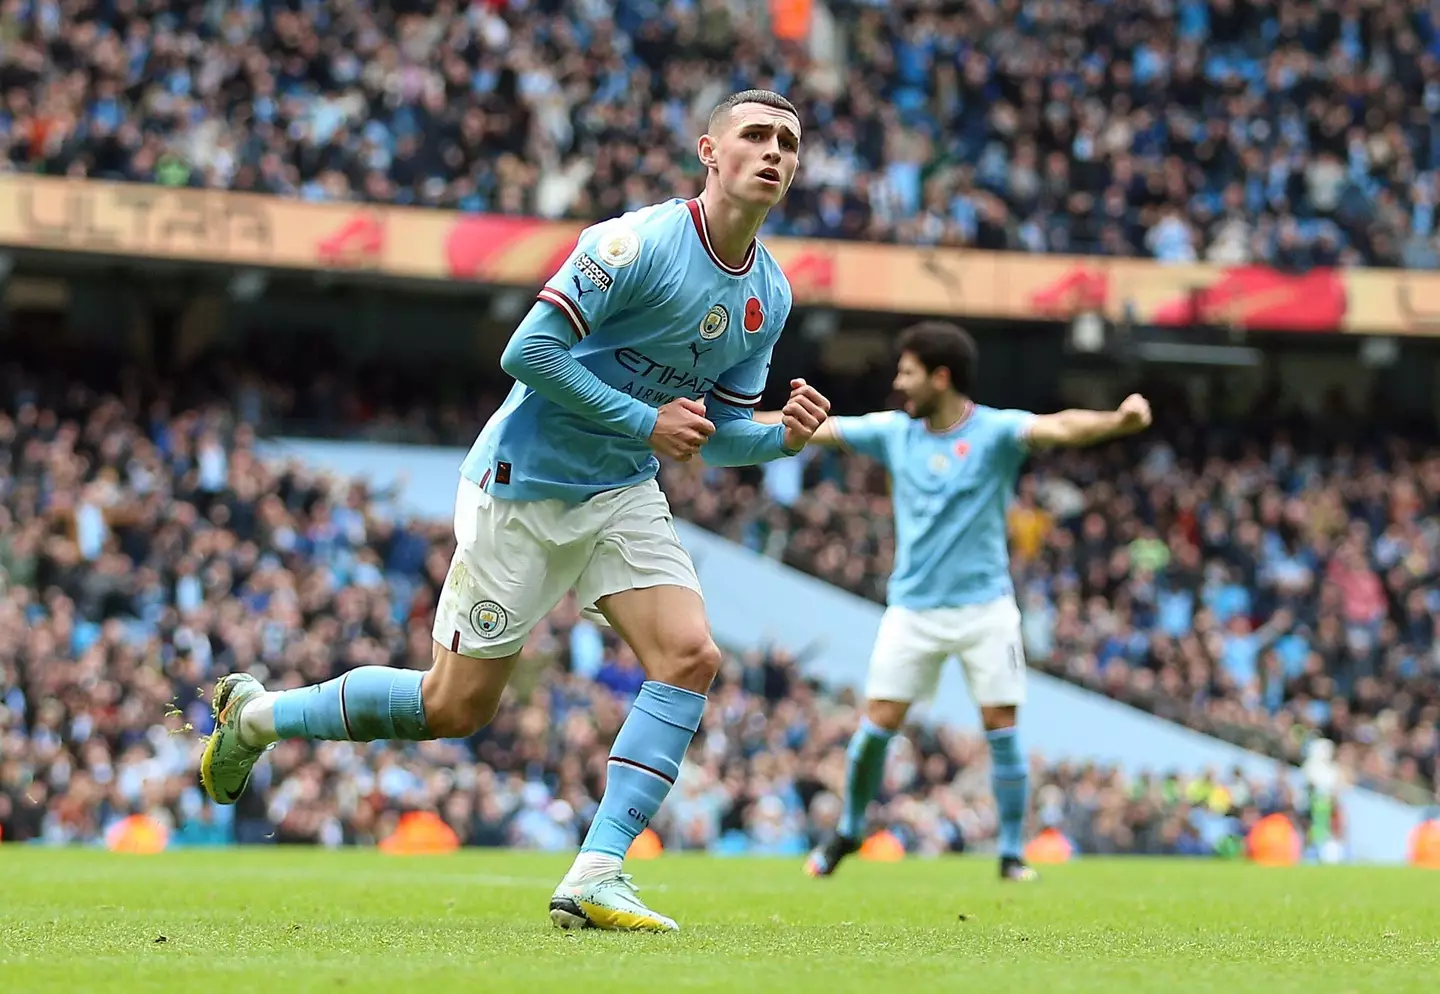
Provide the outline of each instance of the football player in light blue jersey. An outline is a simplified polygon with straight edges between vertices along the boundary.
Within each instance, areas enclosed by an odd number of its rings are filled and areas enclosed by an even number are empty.
[[[813,876],[829,875],[862,842],[866,811],[881,783],[888,741],[901,726],[912,703],[933,696],[947,658],[959,657],[971,695],[980,707],[992,758],[992,780],[999,816],[1000,874],[1006,880],[1032,880],[1035,874],[1023,861],[1022,838],[1028,786],[1027,764],[1017,738],[1017,710],[1025,695],[1025,664],[1007,545],[1007,511],[1021,466],[1030,451],[1053,446],[1080,446],[1137,432],[1150,425],[1150,408],[1143,397],[1132,395],[1114,412],[1071,410],[1045,415],[986,407],[970,400],[977,354],[973,340],[960,327],[930,321],[911,328],[901,337],[894,388],[905,397],[905,410],[828,419],[811,442],[866,454],[883,463],[891,476],[897,552],[868,676],[866,713],[849,745],[845,805],[837,834],[811,853],[805,868]],[[778,422],[780,414],[764,413],[757,420]]]
[[[433,623],[433,666],[428,672],[361,666],[318,686],[269,694],[248,674],[228,674],[214,690],[216,726],[202,758],[202,782],[217,803],[234,803],[260,754],[277,739],[422,740],[471,736],[491,719],[529,633],[573,589],[587,614],[614,627],[635,651],[648,677],[612,747],[605,793],[578,857],[550,900],[550,918],[559,926],[671,932],[677,924],[645,906],[622,869],[622,858],[664,802],[699,722],[721,657],[710,636],[695,570],[673,527],[668,503],[655,480],[659,455],[686,461],[700,453],[712,465],[754,465],[799,452],[826,418],[829,403],[802,380],[795,380],[780,422],[760,425],[751,418],[766,383],[772,350],[791,310],[791,290],[778,264],[755,237],[768,212],[787,192],[798,164],[801,123],[791,102],[770,91],[751,90],[729,97],[715,109],[697,152],[708,177],[701,197],[652,206],[585,230],[568,260],[543,288],[502,355],[502,366],[518,382],[463,461],[454,522],[457,545]]]

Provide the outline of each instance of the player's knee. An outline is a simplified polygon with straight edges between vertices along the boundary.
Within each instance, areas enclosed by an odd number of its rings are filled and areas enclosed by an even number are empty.
[[[987,731],[996,731],[1013,727],[1017,724],[1018,708],[1014,705],[987,705],[981,707],[982,724]]]
[[[698,693],[707,693],[721,665],[721,652],[708,634],[699,634],[678,641],[674,644],[665,661],[665,673],[653,675],[665,683]]]
[[[436,738],[463,738],[475,734],[491,722],[499,708],[499,694],[482,693],[469,695],[451,694],[426,700],[426,718],[431,735]]]
[[[902,727],[910,706],[908,702],[885,700],[869,700],[866,710],[867,718],[877,726],[891,732],[896,732]]]

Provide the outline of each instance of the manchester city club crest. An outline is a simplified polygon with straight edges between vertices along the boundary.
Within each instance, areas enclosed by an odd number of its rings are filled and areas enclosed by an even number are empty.
[[[491,600],[484,600],[475,604],[470,613],[471,625],[479,636],[486,639],[494,639],[502,635],[508,624],[508,613],[498,602]]]
[[[724,305],[718,304],[711,307],[700,324],[699,334],[701,338],[707,341],[715,340],[723,335],[728,327],[730,318],[727,310]]]

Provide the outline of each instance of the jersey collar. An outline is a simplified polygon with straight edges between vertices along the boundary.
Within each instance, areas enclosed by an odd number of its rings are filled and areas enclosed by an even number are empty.
[[[744,261],[740,267],[732,267],[723,262],[711,243],[705,212],[703,206],[698,199],[690,199],[687,204],[695,229],[707,254],[715,266],[728,275],[737,277],[746,275],[753,265],[756,255],[756,242],[752,241],[747,250]]]
[[[927,419],[923,423],[928,433],[938,436],[949,435],[962,427],[970,420],[976,406],[973,401],[968,398],[959,418],[954,423],[943,429],[932,429]]]

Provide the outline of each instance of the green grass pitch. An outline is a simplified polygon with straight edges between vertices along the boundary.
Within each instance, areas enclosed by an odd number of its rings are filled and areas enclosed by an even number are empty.
[[[740,860],[677,856],[632,864],[644,896],[683,925],[680,935],[568,934],[552,929],[546,914],[549,893],[569,859],[535,854],[466,852],[452,856],[396,858],[369,851],[255,850],[193,851],[149,857],[10,846],[0,848],[0,990],[8,994],[241,994],[369,994],[494,994],[498,992],[824,992],[1090,992],[1376,994],[1434,990],[1440,979],[1440,874],[1400,868],[1339,867],[1268,870],[1237,863],[1091,859],[1047,870],[1037,886],[1002,886],[989,859],[912,860],[893,865],[850,863],[832,880],[811,881],[794,860]]]

